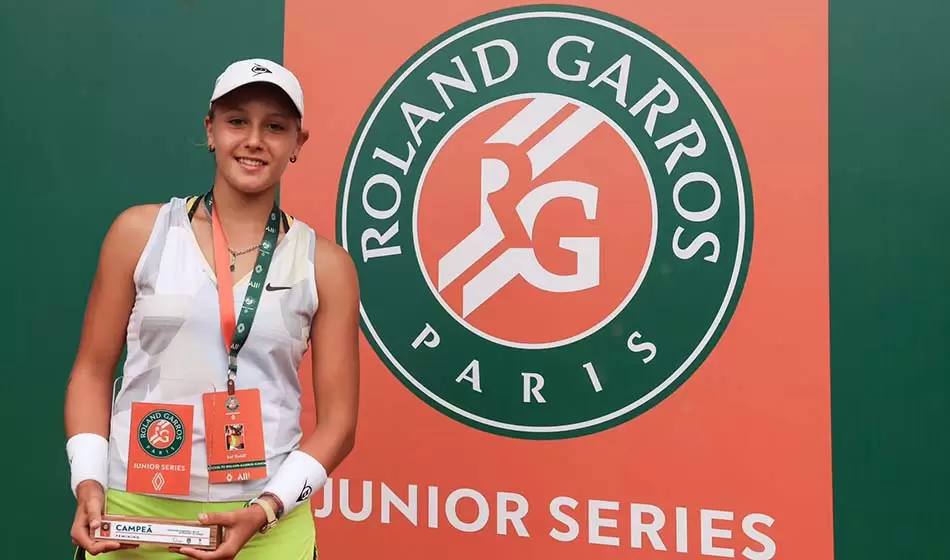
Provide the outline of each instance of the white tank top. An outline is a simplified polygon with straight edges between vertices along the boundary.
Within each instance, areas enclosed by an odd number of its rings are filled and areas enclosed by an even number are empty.
[[[268,479],[208,485],[202,394],[212,388],[226,391],[227,356],[223,342],[213,264],[209,264],[198,246],[188,215],[188,199],[172,198],[160,211],[134,273],[135,299],[127,332],[127,352],[122,383],[116,399],[111,422],[109,487],[125,491],[129,451],[131,402],[181,403],[194,405],[191,495],[182,499],[217,502],[246,500],[260,493]],[[268,477],[273,475],[301,439],[301,390],[298,379],[298,367],[308,347],[311,322],[318,305],[314,272],[315,232],[303,222],[294,219],[274,254],[266,282],[289,290],[263,291],[250,334],[238,357],[237,389],[256,388],[260,390]],[[232,288],[236,316],[239,312],[250,277],[249,273]]]

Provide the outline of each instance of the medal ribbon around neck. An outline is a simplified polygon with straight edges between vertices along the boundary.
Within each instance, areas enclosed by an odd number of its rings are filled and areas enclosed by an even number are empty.
[[[229,397],[225,406],[230,410],[236,410],[239,405],[235,392],[235,378],[237,374],[237,356],[247,339],[256,314],[266,278],[278,240],[280,210],[276,202],[272,210],[266,227],[239,316],[235,318],[231,269],[228,257],[229,253],[226,238],[217,213],[214,206],[212,193],[208,192],[204,197],[206,206],[211,216],[213,235],[213,250],[222,332],[228,357],[227,389]]]

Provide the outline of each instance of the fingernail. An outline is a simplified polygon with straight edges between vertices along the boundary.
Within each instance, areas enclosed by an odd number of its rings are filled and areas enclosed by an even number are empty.
[[[204,522],[206,522],[208,518],[208,517],[206,514],[202,513],[200,514],[199,515],[199,521]]]

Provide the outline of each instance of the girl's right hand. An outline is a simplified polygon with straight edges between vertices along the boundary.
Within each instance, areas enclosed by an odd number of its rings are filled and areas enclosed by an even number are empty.
[[[95,555],[105,552],[138,547],[138,545],[121,543],[113,541],[98,541],[92,538],[92,532],[100,526],[104,505],[104,492],[102,486],[94,480],[85,480],[77,486],[77,508],[70,534],[74,545],[77,545],[90,554]]]

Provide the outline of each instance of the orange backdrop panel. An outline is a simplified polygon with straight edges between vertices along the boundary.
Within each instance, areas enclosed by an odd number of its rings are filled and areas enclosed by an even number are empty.
[[[741,142],[748,164],[754,202],[754,240],[747,280],[733,318],[714,350],[687,382],[649,412],[611,429],[572,439],[536,441],[494,435],[465,426],[429,406],[398,381],[363,337],[360,423],[356,448],[323,492],[313,497],[321,558],[524,558],[708,558],[714,546],[737,557],[761,558],[762,545],[742,525],[748,515],[762,514],[775,522],[755,527],[775,542],[779,558],[822,560],[832,558],[827,199],[827,2],[780,3],[739,0],[714,3],[697,0],[642,2],[600,0],[576,3],[621,17],[657,35],[696,67],[725,106]],[[346,154],[365,112],[388,79],[426,43],[462,22],[514,4],[502,1],[436,2],[431,0],[319,2],[286,0],[285,62],[303,81],[311,139],[285,178],[282,199],[286,208],[328,238],[335,239],[337,196]],[[479,492],[490,504],[490,519],[482,530],[470,534],[454,528],[445,517],[445,498],[463,487]],[[523,520],[529,536],[519,536],[510,525],[499,535],[497,499],[505,491],[523,496],[530,508]],[[658,508],[666,516],[658,544],[631,534],[631,508],[638,503]],[[383,522],[382,484],[405,501],[413,484],[418,494],[418,525],[391,507],[389,522]],[[576,499],[576,509],[563,509],[579,525],[576,539],[561,543],[548,533],[568,529],[552,516],[548,506],[558,496]],[[348,520],[340,511],[340,480],[348,480],[350,510],[371,509],[365,521]],[[429,487],[438,487],[438,528],[430,527]],[[472,500],[461,500],[458,517],[471,523],[477,512]],[[304,375],[308,427],[315,421],[309,383]],[[589,506],[599,500],[616,503],[598,513]],[[605,520],[598,530],[590,514]]]

